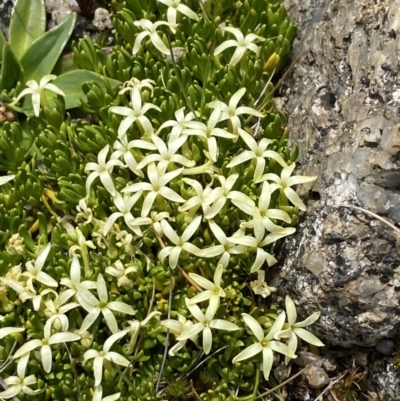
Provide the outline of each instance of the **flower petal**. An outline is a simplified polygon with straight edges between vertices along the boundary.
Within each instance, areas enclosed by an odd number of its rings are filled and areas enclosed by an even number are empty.
[[[81,332],[87,331],[94,323],[100,314],[101,313],[101,309],[97,307],[96,307],[91,311],[90,311],[83,321],[81,326],[80,331]]]
[[[28,353],[33,350],[37,348],[42,346],[42,341],[38,339],[34,339],[36,340],[32,340],[22,345],[15,353],[13,359],[17,359]]]
[[[130,361],[121,355],[116,352],[107,352],[106,356],[105,354],[105,359],[110,360],[110,361],[122,366],[126,366],[125,367],[130,365]]]
[[[234,331],[239,330],[239,328],[236,324],[229,322],[225,320],[219,319],[214,319],[209,323],[209,327],[219,330]]]
[[[202,331],[203,331],[204,327],[203,323],[196,323],[187,329],[182,332],[182,334],[177,337],[177,341],[180,341],[187,340],[196,335]]]
[[[43,368],[46,373],[50,373],[52,365],[52,354],[51,349],[49,345],[43,345],[41,348],[40,352]]]
[[[99,356],[95,358],[93,364],[93,370],[95,381],[95,386],[97,386],[101,384],[103,372],[103,360],[104,358],[100,356]]]
[[[314,335],[308,331],[302,328],[294,328],[293,331],[296,335],[306,342],[315,346],[321,347],[325,345]]]
[[[133,315],[137,312],[130,306],[123,302],[113,301],[115,302],[109,302],[107,305],[108,308],[116,312],[132,315]]]
[[[105,342],[103,348],[104,352],[109,352],[109,351],[114,343],[124,337],[127,333],[126,331],[122,331],[115,333],[108,338]]]
[[[260,342],[264,339],[265,335],[264,336],[264,331],[259,323],[258,323],[256,319],[251,316],[251,315],[243,313],[242,315],[243,319],[246,324],[250,329],[258,340]]]
[[[203,349],[205,354],[207,355],[210,353],[212,346],[212,333],[210,327],[205,327],[203,331]]]
[[[81,336],[75,333],[67,332],[61,332],[53,334],[48,340],[49,345],[57,344],[60,344],[66,342],[70,342],[77,341],[81,339]]]
[[[269,380],[269,375],[272,367],[273,361],[273,350],[267,347],[264,347],[262,351],[263,357],[262,367],[263,369],[263,373],[265,380]]]
[[[108,327],[113,334],[118,332],[118,325],[115,317],[111,310],[107,308],[102,308],[101,311]]]
[[[44,284],[50,287],[58,287],[58,284],[56,280],[55,280],[46,273],[41,271],[39,271],[36,276],[36,280],[43,284]]]
[[[258,342],[251,345],[245,349],[235,357],[234,357],[232,361],[233,363],[240,362],[240,361],[248,359],[260,353],[263,349],[262,345]]]
[[[35,262],[35,268],[37,271],[41,271],[43,267],[50,252],[51,248],[51,243],[48,243],[43,249],[37,258]]]

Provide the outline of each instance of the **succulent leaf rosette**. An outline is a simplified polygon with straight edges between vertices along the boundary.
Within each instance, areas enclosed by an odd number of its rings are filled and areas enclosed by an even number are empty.
[[[316,179],[294,174],[297,149],[289,150],[285,114],[274,111],[272,79],[286,62],[296,31],[279,0],[206,0],[115,0],[111,4],[115,29],[114,45],[105,53],[98,43],[87,37],[73,44],[73,72],[88,79],[76,93],[67,86],[60,90],[54,70],[36,80],[16,83],[16,88],[6,88],[0,96],[15,113],[15,120],[0,125],[0,386],[0,399],[85,401],[206,400],[253,400],[268,381],[274,361],[291,362],[301,341],[322,347],[320,340],[305,329],[319,318],[319,311],[298,324],[295,303],[287,296],[285,312],[264,300],[278,289],[270,283],[269,268],[277,263],[281,240],[295,232],[300,210],[307,210],[294,187]],[[32,98],[32,112],[26,113],[17,105],[25,95]],[[0,36],[3,57],[13,48]],[[40,10],[40,0],[31,2]]]

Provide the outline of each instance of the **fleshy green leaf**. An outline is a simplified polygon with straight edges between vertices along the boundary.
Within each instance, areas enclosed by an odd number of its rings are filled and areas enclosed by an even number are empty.
[[[13,12],[10,22],[9,35],[9,39],[11,47],[16,57],[20,60],[25,52],[31,45],[33,42],[45,33],[46,25],[46,17],[44,1],[42,0],[17,0]]]
[[[32,79],[38,81],[44,76],[51,73],[59,58],[65,46],[69,39],[74,28],[77,16],[74,12],[65,18],[59,26],[47,32],[34,42],[24,54],[21,60],[21,63],[25,72],[25,79],[28,80]]]
[[[24,80],[24,72],[22,67],[20,63],[14,54],[9,44],[6,43],[3,48],[3,52],[2,57],[3,63],[1,71],[0,82],[0,92],[5,89],[10,90],[15,87],[18,81],[23,82]]]
[[[82,84],[86,82],[95,81],[106,91],[106,87],[102,79],[108,79],[112,87],[116,87],[120,85],[119,81],[108,78],[103,77],[96,73],[90,71],[84,70],[74,70],[76,71],[71,71],[60,76],[55,80],[52,83],[65,92],[65,105],[66,109],[69,109],[79,107],[81,98],[87,100],[82,89]]]

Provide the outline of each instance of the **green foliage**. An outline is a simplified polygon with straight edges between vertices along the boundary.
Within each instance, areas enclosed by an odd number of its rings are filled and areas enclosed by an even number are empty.
[[[0,359],[9,361],[0,376],[6,381],[22,369],[24,351],[31,345],[25,375],[34,377],[29,386],[35,394],[31,395],[7,382],[19,400],[112,401],[190,400],[231,401],[250,399],[260,386],[260,365],[268,379],[268,363],[273,363],[273,342],[278,342],[286,358],[293,358],[297,343],[294,305],[287,309],[288,319],[273,306],[257,298],[269,296],[277,288],[269,286],[269,266],[275,264],[282,238],[293,233],[304,205],[291,187],[316,178],[292,175],[299,149],[289,147],[286,115],[273,109],[273,80],[287,61],[296,30],[279,0],[209,0],[203,4],[194,0],[183,1],[192,11],[177,12],[177,26],[157,23],[171,19],[172,12],[165,3],[154,0],[116,0],[112,2],[116,44],[106,52],[88,36],[73,44],[72,55],[60,57],[74,27],[76,16],[71,15],[47,34],[40,23],[30,40],[27,30],[35,17],[41,20],[43,1],[17,0],[9,45],[0,37],[3,63],[0,78],[1,99],[20,114],[15,122],[2,124],[0,134]],[[216,51],[224,42],[236,40],[239,31],[251,42]],[[268,352],[243,354],[257,345]],[[258,330],[248,324],[250,315],[256,323]],[[18,108],[19,96],[29,95]],[[309,333],[308,341],[322,345]],[[245,48],[238,58],[239,47]],[[58,77],[48,75],[57,71]]]
[[[7,103],[11,109],[29,116],[31,115],[32,103],[30,99],[26,99],[22,108],[15,106],[15,102],[10,105],[12,96],[18,95],[22,90],[25,84],[34,81],[39,82],[42,78],[51,74],[53,70],[61,74],[54,83],[58,87],[64,92],[65,109],[77,108],[85,97],[82,91],[82,84],[91,81],[104,85],[118,86],[119,81],[113,80],[105,82],[102,72],[96,73],[90,71],[85,64],[74,66],[66,55],[62,60],[60,57],[72,33],[78,16],[74,13],[69,14],[58,26],[45,33],[46,18],[44,0],[17,0],[11,19],[9,31],[10,43],[8,44],[3,36],[0,37],[0,61],[2,61],[0,76],[0,101]],[[90,60],[93,61],[94,45],[89,42],[82,41],[79,45]],[[55,107],[56,97],[52,92],[46,91],[46,97],[41,99],[42,107],[47,106],[49,101],[51,107]],[[104,63],[106,58],[97,47],[96,57]]]

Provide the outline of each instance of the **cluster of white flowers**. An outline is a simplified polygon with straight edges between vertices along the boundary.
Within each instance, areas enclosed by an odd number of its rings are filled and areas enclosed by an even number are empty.
[[[295,232],[289,214],[281,208],[270,208],[271,198],[277,194],[283,205],[305,210],[305,205],[291,187],[315,180],[315,177],[292,176],[296,164],[288,165],[278,151],[271,149],[272,140],[265,138],[258,141],[244,123],[243,115],[261,119],[264,115],[254,108],[239,105],[246,91],[243,87],[232,95],[227,105],[219,100],[209,103],[202,114],[182,108],[175,112],[175,120],[168,120],[154,128],[149,111],[161,112],[159,107],[151,103],[143,103],[143,91],[153,92],[155,81],[133,78],[122,86],[120,94],[129,93],[129,106],[110,106],[109,112],[123,117],[113,146],[107,145],[98,153],[97,162],[86,163],[86,198],[79,203],[77,218],[88,224],[94,221],[100,229],[92,233],[92,240],[87,240],[80,230],[67,222],[61,222],[76,244],[70,247],[70,277],[57,281],[43,269],[51,252],[51,244],[46,245],[38,254],[37,260],[27,262],[24,270],[18,265],[1,280],[1,284],[14,290],[22,303],[30,301],[35,311],[42,310],[47,318],[41,339],[32,339],[21,346],[12,357],[17,363],[17,375],[4,380],[9,387],[0,394],[0,398],[10,399],[21,392],[32,396],[40,391],[29,388],[37,382],[33,376],[24,377],[31,351],[38,350],[44,371],[52,372],[53,346],[88,338],[88,331],[101,315],[112,335],[105,341],[101,351],[89,348],[84,355],[84,361],[92,360],[95,385],[93,401],[102,400],[102,378],[105,361],[126,367],[130,365],[129,360],[110,348],[125,336],[130,336],[129,347],[134,348],[140,330],[153,318],[160,318],[161,312],[150,312],[144,321],[126,321],[119,327],[115,314],[136,315],[133,307],[123,302],[110,300],[109,289],[103,275],[99,273],[96,281],[82,281],[82,259],[85,278],[93,277],[88,254],[98,246],[108,248],[108,239],[115,236],[119,245],[130,255],[134,255],[133,244],[137,243],[139,248],[143,237],[150,232],[159,242],[160,248],[157,257],[167,270],[175,270],[190,255],[207,260],[218,258],[212,282],[196,273],[188,273],[186,278],[200,290],[197,295],[184,299],[193,319],[178,314],[176,319],[163,319],[160,325],[176,337],[176,344],[168,350],[173,356],[191,340],[196,346],[201,333],[203,353],[210,354],[213,342],[213,330],[237,331],[239,326],[224,319],[214,318],[225,295],[224,275],[234,256],[252,254],[250,273],[258,272],[258,279],[250,284],[254,292],[265,297],[277,290],[265,283],[265,264],[270,267],[278,261],[265,247]],[[268,379],[273,361],[273,351],[284,354],[287,362],[296,355],[297,337],[320,347],[322,342],[303,328],[313,323],[320,315],[315,313],[303,322],[296,323],[296,310],[292,299],[286,298],[287,318],[283,311],[267,333],[255,318],[243,312],[242,317],[255,339],[254,343],[237,355],[232,362],[238,362],[262,353],[264,377]],[[171,51],[160,36],[159,29],[163,25],[175,34],[177,27],[177,12],[196,21],[199,17],[179,0],[158,0],[167,6],[167,21],[136,20],[135,26],[142,29],[133,46],[133,55],[140,51],[143,40],[148,37],[161,54],[170,55]],[[237,47],[229,64],[236,65],[248,50],[257,54],[259,49],[255,42],[266,40],[254,34],[244,36],[238,28],[228,27],[224,30],[237,38],[220,44],[214,51],[214,56],[231,47]],[[97,220],[88,205],[94,184],[102,185],[110,195],[115,211],[104,221]],[[39,83],[28,82],[29,88],[22,91],[14,103],[27,94],[31,94],[35,116],[40,114],[40,97],[45,88],[63,96],[60,90],[49,82],[54,76],[46,76]],[[133,285],[130,275],[136,272],[136,266],[127,267],[118,259],[113,266],[107,266],[104,273],[116,279],[118,288],[130,289]],[[226,227],[218,224],[218,218],[231,203],[239,210],[243,218],[235,232],[227,234]],[[240,166],[253,172],[253,182],[260,190],[258,195],[248,196],[238,188]],[[79,330],[70,332],[67,312],[79,307],[85,316]],[[239,155],[220,155],[221,142],[242,145]],[[118,171],[128,168],[132,173],[132,184],[119,188]],[[207,246],[199,247],[195,234],[206,229],[211,238]],[[204,152],[203,164],[198,166],[191,156],[194,144]],[[24,328],[0,328],[0,338],[22,332]],[[175,229],[177,212],[185,216],[181,234]],[[279,166],[280,175],[270,172],[270,164]],[[0,186],[15,177],[7,176],[0,179]],[[119,399],[119,393],[103,399],[109,401]],[[116,223],[120,219],[126,229],[122,231]],[[198,305],[205,302],[209,303],[204,312]]]

